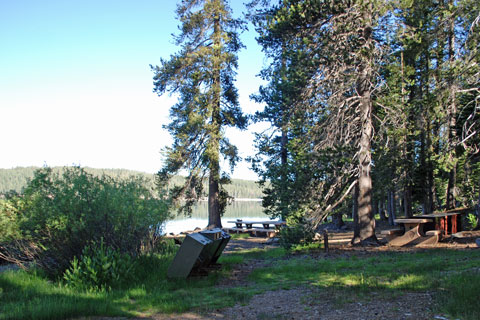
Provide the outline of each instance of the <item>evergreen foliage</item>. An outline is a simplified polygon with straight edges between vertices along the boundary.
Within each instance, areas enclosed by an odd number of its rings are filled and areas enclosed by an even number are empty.
[[[270,187],[265,188],[264,205],[271,216],[314,216],[319,223],[343,201],[351,199],[358,204],[356,236],[367,230],[358,239],[374,234],[371,223],[374,212],[388,210],[390,220],[399,212],[407,217],[418,211],[426,213],[463,206],[480,209],[480,177],[479,173],[480,129],[480,54],[479,47],[480,9],[478,1],[419,1],[403,0],[386,3],[382,1],[344,1],[284,0],[274,2],[255,0],[248,5],[250,18],[259,34],[258,40],[271,63],[260,73],[269,84],[261,87],[254,100],[265,104],[264,110],[256,114],[256,120],[271,122],[271,130],[258,134],[257,145],[258,154],[250,160],[263,182],[270,181]]]
[[[185,203],[180,206],[180,210],[188,214],[192,206],[203,193],[203,180],[208,176],[209,219],[208,227],[221,227],[221,216],[229,199],[228,193],[222,186],[229,183],[228,174],[220,172],[219,160],[221,156],[228,160],[232,170],[239,159],[237,149],[224,135],[224,127],[246,128],[247,122],[238,105],[238,95],[234,83],[237,65],[237,53],[242,47],[237,31],[243,28],[242,22],[232,18],[230,9],[226,0],[183,0],[178,5],[176,14],[180,23],[180,34],[175,37],[176,44],[182,49],[167,60],[161,59],[159,66],[152,67],[154,74],[154,91],[160,95],[168,92],[179,95],[178,103],[170,109],[171,123],[165,126],[173,137],[174,141],[173,146],[165,150],[165,163],[163,169],[158,172],[159,183],[167,182],[171,175],[183,169],[188,170],[188,175],[183,186],[170,189],[173,200],[183,199]]]

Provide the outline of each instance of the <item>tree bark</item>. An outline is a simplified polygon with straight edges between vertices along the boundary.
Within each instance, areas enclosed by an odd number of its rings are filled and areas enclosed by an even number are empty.
[[[356,225],[354,232],[354,236],[352,240],[352,244],[360,244],[367,241],[379,242],[375,234],[375,220],[372,210],[372,193],[373,195],[371,172],[371,143],[373,131],[372,114],[373,110],[370,83],[370,77],[372,76],[371,61],[372,58],[367,54],[359,68],[359,75],[356,87],[359,98],[359,117],[361,122],[359,148],[359,153],[358,198],[358,226]],[[371,28],[372,14],[367,7],[363,13],[364,23],[365,24],[362,31],[363,35],[365,52],[368,52],[373,47],[372,40],[372,26]]]
[[[387,217],[385,213],[385,200],[384,195],[382,195],[379,201],[379,209],[380,219],[383,221],[387,221]]]
[[[358,187],[358,183],[357,183],[352,191],[352,217],[354,224],[354,233],[359,233],[360,231],[356,229],[359,229],[358,216],[358,196],[359,192]]]
[[[221,117],[220,113],[221,103],[221,84],[220,65],[215,61],[213,71],[213,89],[214,97],[212,105],[212,115],[211,122],[212,130],[210,138],[209,155],[210,164],[209,165],[209,186],[208,209],[208,217],[209,215],[207,229],[222,228],[220,213],[219,191],[220,169],[219,163],[220,151],[220,135]],[[216,49],[214,53],[217,58],[215,60],[219,62],[221,38],[220,21],[218,16],[214,21],[214,28],[213,39]]]
[[[396,206],[395,193],[394,189],[392,190],[390,190],[388,196],[388,201],[389,217],[388,215],[390,225],[395,225],[394,219],[395,221],[396,217]]]
[[[338,229],[342,228],[345,224],[343,220],[343,214],[340,212],[335,212],[337,213],[333,214],[333,222],[336,228]]]
[[[477,220],[477,225],[476,230],[480,230],[480,222],[479,224],[480,218],[480,180],[479,178],[478,189],[478,199],[475,212]]]
[[[214,166],[213,164],[210,169],[209,184],[208,212],[209,216],[208,222],[207,229],[222,228],[220,213],[219,196],[219,186],[218,171],[219,167],[217,163],[217,168],[213,168]]]
[[[358,227],[355,228],[354,236],[352,240],[353,245],[369,239],[377,241],[375,234],[375,220],[373,214],[371,200],[372,202],[372,181],[370,173],[371,167],[371,137],[373,130],[371,115],[372,111],[372,103],[369,95],[361,97],[360,106],[360,116],[362,120],[362,129],[360,141],[359,164],[358,191]]]
[[[448,147],[450,151],[448,160],[452,167],[449,174],[447,189],[447,198],[446,209],[448,210],[456,208],[456,189],[456,175],[457,177],[456,168],[456,147],[457,143],[456,124],[456,119],[457,113],[455,85],[453,75],[450,74],[448,77],[449,103],[447,112],[449,120],[449,126]],[[455,59],[455,41],[454,20],[453,13],[451,13],[448,35],[448,49],[450,68],[452,70]],[[451,0],[448,2],[452,3]]]
[[[404,214],[406,218],[409,218],[413,216],[412,203],[412,188],[411,184],[407,184],[405,187],[404,193],[403,206],[404,210]]]

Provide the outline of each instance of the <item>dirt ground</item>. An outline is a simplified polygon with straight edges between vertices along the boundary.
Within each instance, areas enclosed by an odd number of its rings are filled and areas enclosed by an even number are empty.
[[[409,292],[394,296],[384,296],[376,292],[371,292],[360,299],[355,297],[346,301],[344,295],[341,300],[336,296],[334,291],[310,287],[297,287],[289,290],[283,290],[269,291],[252,298],[248,304],[238,304],[232,307],[223,309],[207,314],[188,313],[167,315],[159,314],[149,318],[154,320],[177,319],[193,319],[197,320],[210,319],[240,319],[244,320],[269,319],[327,319],[331,320],[350,319],[390,319],[403,320],[431,319],[444,320],[449,319],[444,315],[433,313],[433,292]],[[348,230],[329,230],[329,253],[317,253],[325,258],[335,258],[354,255],[359,256],[371,255],[385,251],[403,251],[426,250],[425,248],[414,248],[410,247],[394,248],[385,245],[365,247],[356,247],[348,245],[354,233]],[[248,284],[247,276],[254,269],[262,266],[265,262],[252,260],[247,264],[238,266],[232,273],[231,278],[219,284],[219,286],[240,286]],[[248,238],[246,239],[231,240],[225,251],[227,253],[246,249],[271,247],[266,238]],[[445,240],[438,244],[437,248],[465,249],[470,248],[476,248],[475,239],[480,237],[480,230],[469,234],[463,239]],[[377,226],[378,232],[377,236],[381,242],[386,243],[380,232],[385,226]]]
[[[191,312],[178,314],[159,314],[136,318],[157,320],[175,319],[179,320],[230,319],[252,320],[271,319],[326,319],[330,320],[351,319],[366,319],[370,320],[379,319],[413,320],[430,319],[445,320],[450,319],[443,315],[433,313],[433,292],[405,292],[400,295],[388,296],[375,292],[370,292],[359,299],[358,296],[346,297],[344,292],[337,296],[335,291],[305,286],[301,286],[285,290],[269,291],[254,297],[246,304],[239,303],[232,307],[213,311],[207,314]],[[348,230],[329,230],[329,253],[321,252],[316,253],[317,258],[333,259],[348,256],[367,256],[386,251],[404,251],[427,250],[423,248],[408,247],[394,248],[385,245],[361,247],[352,246],[349,244],[354,232]],[[217,285],[221,287],[229,287],[248,286],[248,274],[255,269],[266,265],[264,260],[249,260],[248,263],[238,265],[233,271],[230,277]],[[225,250],[225,254],[247,249],[271,247],[276,245],[266,238],[253,238],[231,240]],[[467,233],[465,238],[459,239],[447,239],[435,246],[438,248],[464,249],[477,248],[475,239],[480,238],[480,231]],[[119,320],[128,318],[115,318],[93,317],[84,319],[107,320]],[[386,243],[379,232],[387,226],[377,226],[379,242]]]

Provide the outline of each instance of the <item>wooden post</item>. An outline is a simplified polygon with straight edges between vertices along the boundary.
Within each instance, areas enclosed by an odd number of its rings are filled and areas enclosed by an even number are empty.
[[[324,238],[324,248],[326,254],[327,252],[327,255],[329,251],[328,240],[328,234],[327,230],[324,230],[323,234]]]

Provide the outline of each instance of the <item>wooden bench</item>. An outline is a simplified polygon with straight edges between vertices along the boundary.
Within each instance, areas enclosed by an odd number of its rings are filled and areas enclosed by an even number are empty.
[[[425,234],[428,236],[441,235],[442,231],[440,230],[428,230],[430,231],[426,231]]]
[[[395,229],[382,230],[380,234],[386,236],[387,241],[389,241],[390,243],[391,240],[404,233],[404,230],[399,228],[395,228]]]
[[[278,231],[274,229],[256,228],[248,228],[250,229],[243,228],[239,228],[233,227],[235,228],[223,228],[223,230],[229,233],[237,233],[235,234],[244,233],[248,233],[252,236],[256,236],[263,235],[268,237],[271,238],[275,236],[277,232]]]

